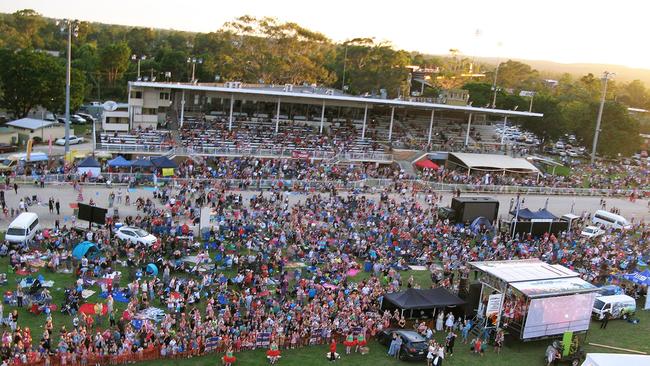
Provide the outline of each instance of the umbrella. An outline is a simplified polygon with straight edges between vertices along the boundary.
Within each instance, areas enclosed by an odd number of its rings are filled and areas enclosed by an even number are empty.
[[[423,159],[415,163],[415,165],[421,168],[431,169],[438,170],[439,168],[439,166],[435,163],[428,159]]]

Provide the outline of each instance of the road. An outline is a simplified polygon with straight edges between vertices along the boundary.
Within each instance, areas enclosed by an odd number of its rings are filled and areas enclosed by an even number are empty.
[[[31,206],[29,210],[38,213],[40,220],[45,227],[52,226],[57,218],[61,225],[70,222],[73,211],[69,204],[77,202],[78,194],[68,185],[48,185],[44,188],[40,188],[29,185],[20,185],[17,194],[12,190],[5,191],[5,197],[8,207],[18,209],[20,198],[37,195],[43,204]],[[582,197],[550,196],[548,200],[548,210],[559,216],[570,212],[573,205],[573,213],[593,212],[600,208],[600,197]],[[92,198],[98,207],[108,207],[108,196],[111,191],[117,193],[121,188],[124,198],[128,193],[133,203],[137,197],[153,198],[153,192],[149,189],[140,188],[128,191],[125,187],[110,189],[104,186],[84,186],[83,191],[83,198],[86,203]],[[613,207],[619,208],[623,216],[636,222],[640,220],[648,221],[650,217],[647,200],[639,200],[633,203],[628,200],[616,198],[607,198],[606,202],[608,208]],[[526,207],[534,211],[544,207],[547,197],[543,196],[530,195],[525,197],[525,201],[522,207]],[[508,218],[508,211],[513,195],[492,195],[501,202],[499,213],[502,218]],[[49,196],[59,200],[61,204],[61,215],[50,214],[47,204]],[[134,205],[128,206],[123,205],[117,205],[121,217],[138,214]],[[294,204],[305,199],[306,194],[289,193],[290,204]],[[0,230],[5,230],[12,219],[0,214]],[[453,196],[449,193],[444,193],[441,204],[448,206]],[[242,192],[245,201],[258,192]],[[367,194],[368,198],[379,200],[378,194]],[[467,196],[472,194],[463,194]]]

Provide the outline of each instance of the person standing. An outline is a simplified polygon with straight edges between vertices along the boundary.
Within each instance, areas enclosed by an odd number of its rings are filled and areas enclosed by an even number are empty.
[[[52,214],[54,209],[54,202],[53,198],[50,197],[48,201],[49,211],[50,214]]]
[[[504,331],[501,329],[499,329],[496,334],[495,337],[495,345],[494,349],[497,354],[500,354],[500,352],[503,346],[504,338]]]
[[[453,350],[455,343],[456,338],[457,336],[456,334],[452,329],[448,334],[446,338],[446,351],[449,355],[450,357],[453,356]]]
[[[605,312],[601,317],[601,323],[600,328],[602,329],[606,329],[610,317],[610,313],[609,312]]]
[[[55,203],[55,206],[57,215],[60,215],[60,203],[58,198]]]
[[[14,182],[13,188],[14,187],[15,194],[18,194],[18,187],[17,183]]]
[[[444,313],[441,309],[441,311],[439,311],[436,321],[436,331],[438,332],[443,331],[444,317]]]

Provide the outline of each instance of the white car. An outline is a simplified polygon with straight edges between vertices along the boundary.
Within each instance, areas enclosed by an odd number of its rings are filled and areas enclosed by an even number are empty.
[[[72,135],[70,136],[69,137],[69,143],[70,145],[79,144],[84,142],[84,138]],[[55,141],[56,146],[57,145],[64,146],[65,144],[65,138],[60,138]]]
[[[151,234],[146,231],[136,227],[121,227],[116,231],[116,236],[120,239],[127,241],[131,243],[140,243],[145,245],[150,246],[154,244],[158,241],[158,238]]]
[[[592,239],[602,235],[606,232],[605,231],[595,226],[587,226],[582,230],[581,235],[581,236]]]

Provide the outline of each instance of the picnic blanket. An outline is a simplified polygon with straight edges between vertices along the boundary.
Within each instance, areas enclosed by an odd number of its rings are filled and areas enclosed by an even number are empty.
[[[427,269],[427,267],[426,266],[410,265],[410,269],[416,271],[426,271]]]
[[[154,307],[149,307],[145,309],[140,311],[135,315],[134,319],[141,319],[139,320],[147,319],[152,320],[156,322],[158,322],[162,321],[165,315],[164,311],[162,309]]]
[[[31,286],[35,280],[34,278],[23,278],[20,282],[21,289],[22,288],[27,288]],[[41,286],[45,288],[49,288],[53,287],[54,283],[54,281],[41,281]]]
[[[359,269],[349,269],[347,272],[347,276],[349,277],[353,277],[357,275],[361,270]]]
[[[79,311],[79,312],[83,313],[87,315],[96,315],[95,310],[95,304],[93,303],[85,303],[80,306]],[[102,315],[106,315],[108,310],[107,306],[104,304],[102,304]]]
[[[286,268],[301,268],[306,267],[306,264],[302,262],[289,262],[286,264]]]
[[[114,301],[125,303],[129,303],[129,300],[124,292],[120,290],[114,290],[111,295],[112,295]],[[99,296],[102,298],[108,298],[108,293],[106,292],[102,292]]]
[[[96,291],[84,289],[82,292],[82,297],[83,299],[87,299],[92,296],[92,295],[96,293]]]

